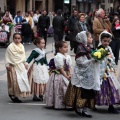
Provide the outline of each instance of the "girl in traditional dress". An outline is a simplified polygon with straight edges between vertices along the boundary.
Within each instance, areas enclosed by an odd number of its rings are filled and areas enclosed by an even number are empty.
[[[33,101],[43,101],[43,96],[46,90],[46,83],[48,82],[49,78],[48,68],[47,65],[48,65],[45,51],[44,52],[45,42],[43,38],[38,38],[36,39],[35,39],[34,43],[37,47],[33,50],[27,60],[27,63],[30,63],[34,58],[34,62],[32,66],[30,67],[29,72],[29,78],[31,85],[31,91],[34,96],[33,97]]]
[[[100,80],[99,69],[99,63],[95,62],[95,60],[90,57],[92,50],[90,46],[92,43],[92,37],[90,33],[85,31],[81,31],[83,32],[78,33],[76,37],[76,39],[79,44],[77,49],[77,53],[75,58],[76,60],[76,64],[73,71],[71,78],[71,82],[69,84],[65,97],[65,104],[68,106],[74,107],[75,109],[75,111],[78,115],[86,117],[92,117],[92,115],[88,114],[87,109],[88,107],[93,109],[95,105],[95,90],[100,90],[100,85],[99,78]]]
[[[15,33],[13,36],[13,41],[8,47],[6,51],[5,57],[6,61],[7,74],[8,86],[8,92],[9,96],[13,102],[17,103],[21,103],[22,101],[17,98],[20,97],[26,97],[30,95],[30,88],[28,80],[27,71],[27,67],[25,53],[24,47],[21,43],[22,38],[20,34],[19,33]]]
[[[99,43],[100,41],[98,48],[103,47],[109,51],[109,55],[103,60],[102,61],[100,65],[101,77],[100,82],[101,80],[101,88],[99,92],[97,93],[96,98],[96,105],[102,106],[100,105],[105,105],[109,106],[108,111],[108,112],[113,113],[119,113],[113,106],[114,104],[119,103],[120,103],[120,99],[118,90],[120,87],[120,85],[117,79],[115,68],[116,68],[115,62],[115,58],[113,54],[110,46],[109,45],[110,41],[111,43],[112,35],[106,31],[105,31],[101,33],[99,39]]]
[[[64,95],[65,95],[68,84],[71,77],[71,69],[72,61],[70,55],[65,54],[68,52],[68,46],[67,42],[63,41],[56,43],[56,45],[57,55],[52,60],[50,64],[49,62],[50,69],[52,72],[51,76],[50,77],[48,84],[47,82],[46,99],[46,103],[48,107],[54,107],[56,109],[63,109],[65,108],[64,101]]]

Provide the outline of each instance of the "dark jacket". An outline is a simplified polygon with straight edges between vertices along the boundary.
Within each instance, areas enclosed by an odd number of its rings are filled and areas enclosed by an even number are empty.
[[[47,15],[43,16],[45,15],[41,15],[38,20],[38,27],[42,30],[46,29],[44,28],[48,29],[50,25],[50,19]]]
[[[74,17],[73,15],[69,17],[71,18],[68,19],[68,31],[73,32],[74,31],[74,27],[77,21],[78,21],[78,17]]]
[[[22,36],[29,35],[32,33],[31,27],[29,23],[28,22],[24,22],[23,21],[21,29],[22,35]]]
[[[116,29],[113,25],[112,27],[112,32],[114,37],[113,41],[114,40],[119,38],[120,40],[120,29]]]
[[[53,25],[54,31],[61,32],[65,31],[64,30],[64,18],[61,16],[58,15],[54,17],[53,20]]]
[[[73,36],[73,40],[76,41],[76,35],[82,31],[84,31],[82,27],[79,22],[80,21],[77,21],[74,27],[74,31],[73,34],[74,32]],[[90,29],[89,25],[86,23],[87,30],[90,32],[91,32]]]

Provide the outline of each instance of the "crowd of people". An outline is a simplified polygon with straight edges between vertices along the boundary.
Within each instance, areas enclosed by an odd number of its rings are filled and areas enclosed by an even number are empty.
[[[87,108],[91,108],[93,110],[97,110],[96,105],[100,106],[104,105],[108,106],[108,112],[111,113],[117,114],[120,112],[113,106],[120,103],[120,91],[119,93],[120,85],[120,81],[118,76],[116,72],[116,66],[118,63],[119,58],[120,40],[119,32],[120,30],[120,23],[119,16],[114,16],[112,24],[111,24],[110,20],[103,9],[99,8],[101,9],[95,11],[94,14],[89,13],[89,15],[82,13],[78,14],[78,11],[74,9],[72,14],[67,20],[67,24],[65,24],[65,18],[61,10],[57,11],[56,15],[52,16],[47,14],[46,10],[43,10],[41,14],[30,11],[22,16],[19,10],[13,20],[11,16],[8,11],[3,18],[3,23],[6,24],[6,21],[12,22],[12,21],[16,24],[22,24],[21,33],[19,32],[14,33],[13,37],[13,41],[8,47],[5,55],[7,72],[8,84],[8,92],[9,96],[14,103],[19,103],[23,102],[18,97],[27,97],[33,95],[33,101],[43,101],[45,96],[46,106],[48,107],[58,109],[74,109],[77,114],[81,116],[90,118],[93,116],[88,113]],[[54,31],[55,51],[55,56],[48,63],[46,54],[44,49],[46,48],[47,44],[47,37],[48,31],[52,26]],[[23,44],[28,40],[29,44],[32,40],[36,48],[32,50],[30,55],[26,60],[25,54],[25,50]],[[75,57],[75,65],[72,65],[72,61],[71,56],[67,54],[68,50],[68,42],[63,40],[64,32],[65,30],[66,35],[70,42],[71,51],[74,49]],[[107,51],[107,53],[103,59],[97,60],[91,56],[95,50],[99,52],[98,56],[102,57],[100,51],[98,50]],[[36,26],[35,31],[38,29],[39,31],[39,37],[34,38],[34,26]],[[34,60],[33,64],[29,67],[29,63]],[[64,28],[67,27],[67,29]]]

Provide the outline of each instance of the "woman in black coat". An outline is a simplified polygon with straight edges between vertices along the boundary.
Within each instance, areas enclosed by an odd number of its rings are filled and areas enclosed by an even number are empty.
[[[89,26],[86,22],[85,15],[84,13],[80,13],[79,16],[79,21],[76,22],[74,30],[74,53],[78,52],[77,51],[77,48],[78,44],[76,40],[76,36],[79,32],[84,31],[89,31],[91,33],[90,27]]]
[[[119,56],[120,42],[120,22],[119,18],[115,19],[114,20],[112,26],[113,39],[112,40],[110,44],[110,46],[112,49],[113,53],[115,57],[115,63],[118,64]]]

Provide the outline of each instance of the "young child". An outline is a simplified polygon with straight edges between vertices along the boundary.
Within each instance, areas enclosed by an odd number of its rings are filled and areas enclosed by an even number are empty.
[[[28,58],[27,61],[27,63],[30,63],[34,58],[34,62],[33,64],[29,70],[29,79],[31,82],[32,89],[31,91],[33,95],[34,93],[33,100],[34,101],[43,101],[43,96],[46,90],[46,83],[48,82],[49,78],[48,68],[47,65],[48,65],[45,51],[44,52],[45,42],[43,38],[38,38],[34,40],[34,44],[37,46],[32,52]]]
[[[54,58],[54,60],[53,65],[50,65],[55,67],[55,69],[50,71],[52,71],[52,74],[51,74],[49,82],[47,83],[46,98],[46,103],[48,107],[54,107],[56,109],[61,109],[65,108],[64,101],[64,97],[69,81],[71,77],[71,69],[72,61],[70,55],[67,55],[68,50],[68,46],[67,42],[63,41],[59,42],[56,45],[57,54]],[[51,67],[50,68],[51,70]]]
[[[21,35],[19,33],[15,33],[13,36],[13,41],[8,47],[6,51],[5,57],[6,61],[7,74],[8,84],[8,92],[9,96],[13,102],[17,103],[21,103],[22,101],[17,98],[19,97],[25,97],[29,95],[30,95],[30,88],[28,80],[27,71],[27,67],[25,53],[24,47],[21,43],[22,39]]]
[[[65,104],[68,106],[74,107],[75,108],[75,112],[79,115],[84,117],[88,117],[90,118],[93,116],[89,114],[88,115],[87,108],[88,107],[93,109],[95,105],[95,90],[100,90],[100,85],[99,78],[100,80],[99,69],[99,63],[95,62],[95,61],[93,58],[92,60],[90,55],[92,52],[90,45],[92,45],[92,38],[91,33],[85,31],[81,31],[83,32],[78,33],[76,37],[76,39],[79,44],[77,49],[76,58],[76,64],[73,71],[71,78],[71,81],[68,87],[65,98]]]
[[[109,51],[109,53],[107,57],[103,60],[101,61],[100,65],[101,77],[100,82],[101,80],[101,88],[99,92],[97,93],[96,98],[96,105],[105,105],[109,106],[108,111],[108,112],[113,113],[117,113],[115,114],[120,113],[112,106],[115,104],[120,102],[119,94],[118,90],[120,87],[120,85],[117,79],[115,68],[116,68],[115,62],[115,58],[113,54],[110,46],[109,45],[110,41],[111,43],[112,35],[106,31],[105,31],[101,33],[99,39],[101,40],[99,40],[100,42],[98,47],[101,46],[102,46]]]

